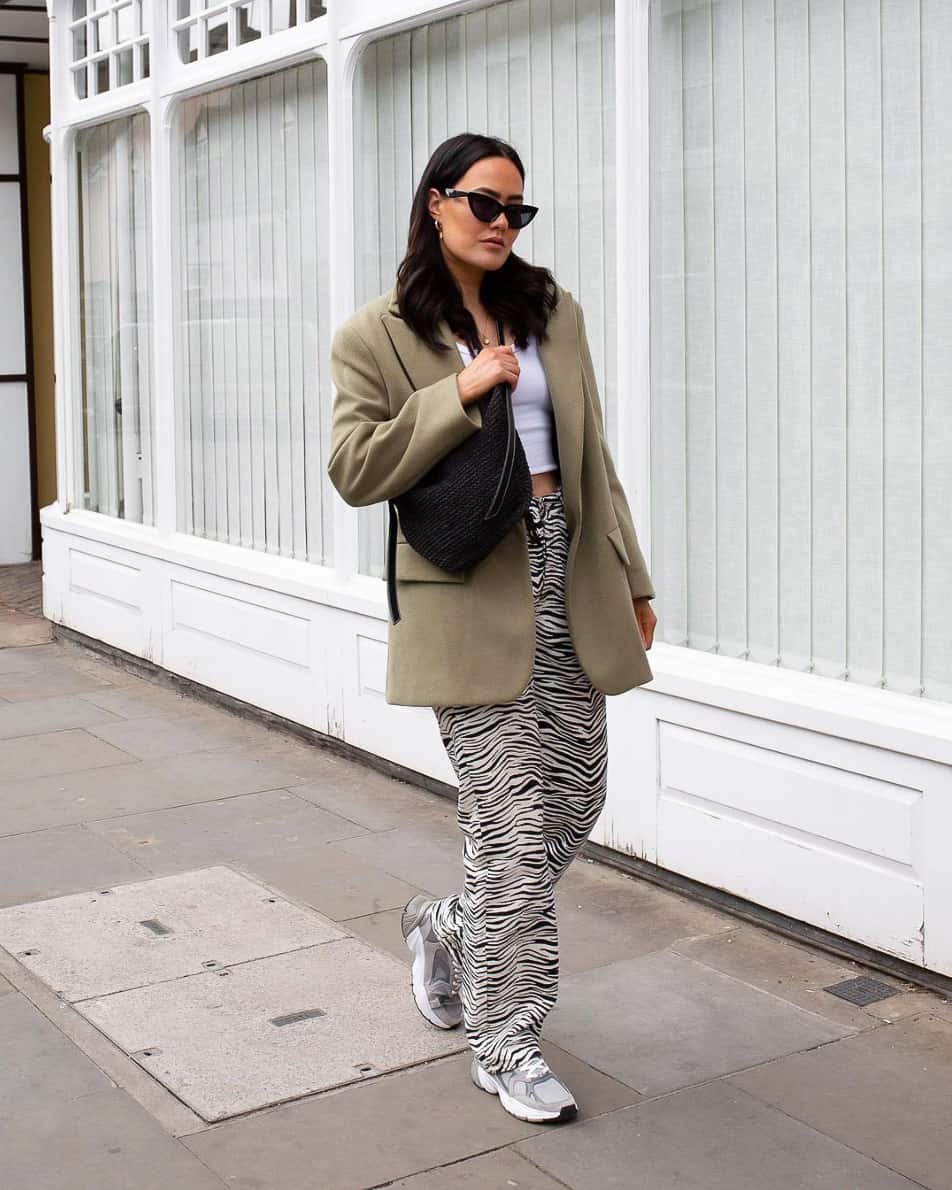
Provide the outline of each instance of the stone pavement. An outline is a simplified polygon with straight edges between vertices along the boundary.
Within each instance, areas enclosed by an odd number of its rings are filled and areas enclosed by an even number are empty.
[[[14,610],[0,621],[0,1187],[4,1190],[335,1190],[391,1185],[421,1190],[614,1190],[952,1189],[952,1003],[870,971],[899,992],[862,1009],[823,989],[864,969],[587,860],[577,860],[557,888],[563,973],[559,1003],[546,1024],[544,1050],[580,1100],[580,1118],[561,1127],[520,1124],[469,1082],[464,1035],[429,1028],[412,1005],[398,911],[417,889],[444,895],[460,884],[460,847],[452,802],[187,693],[166,674],[145,675],[51,634],[28,587],[39,573],[0,574],[0,595]]]

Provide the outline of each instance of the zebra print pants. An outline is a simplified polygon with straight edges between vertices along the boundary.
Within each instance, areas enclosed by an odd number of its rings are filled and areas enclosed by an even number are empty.
[[[482,1065],[491,1072],[500,1072],[538,1054],[542,1023],[558,997],[559,955],[554,887],[589,835],[603,807],[607,788],[607,731],[605,694],[594,688],[577,659],[565,619],[565,572],[569,542],[561,490],[531,499],[529,553],[536,628],[534,671],[524,692],[514,701],[483,706],[433,706],[441,736],[459,783],[457,821],[463,835],[463,893],[443,898],[434,905],[434,925],[455,960],[468,1042]]]

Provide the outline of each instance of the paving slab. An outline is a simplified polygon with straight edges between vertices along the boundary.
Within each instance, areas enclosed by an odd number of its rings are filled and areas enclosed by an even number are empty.
[[[182,1139],[235,1190],[300,1190],[304,1187],[338,1190],[359,1190],[494,1150],[531,1135],[541,1126],[520,1122],[501,1109],[496,1098],[473,1086],[469,1076],[469,1052],[226,1123]],[[583,1119],[621,1106],[629,1090],[580,1065],[569,1068],[554,1048],[543,1045],[543,1053],[572,1079]],[[454,1181],[446,1179],[441,1186],[452,1187]]]
[[[74,729],[30,735],[0,741],[0,782],[64,772],[128,763],[131,757],[122,750],[91,735],[88,730]]]
[[[83,700],[79,695],[63,695],[27,702],[6,702],[0,706],[0,740],[55,732],[65,729],[79,728],[94,724],[115,721],[116,716],[103,708]]]
[[[440,1057],[467,1047],[462,1030],[436,1030],[423,1019],[412,1000],[407,972],[393,959],[350,937],[306,949],[82,1002],[77,1009],[205,1120],[213,1121]]]
[[[866,974],[888,983],[903,987],[908,986],[848,960],[842,960],[755,926],[741,926],[720,937],[680,940],[672,945],[672,950],[831,1020],[859,1029],[874,1027],[877,1022],[872,1005],[865,1008],[853,1005],[823,989],[827,986]],[[893,998],[880,1004],[895,1003]]]
[[[319,914],[295,905],[250,878],[220,866],[199,871],[135,882],[0,910],[0,944],[69,1003],[204,971],[209,961],[224,966],[340,939],[346,935]]]
[[[102,723],[88,728],[91,733],[129,754],[146,760],[216,749],[234,742],[246,744],[251,740],[267,735],[267,729],[260,724],[199,705],[190,716],[170,717],[161,715]]]
[[[30,1001],[20,994],[0,995],[0,1119],[12,1116],[30,1107],[44,1107],[52,1113],[61,1112],[63,1103],[81,1096],[109,1089],[113,1085],[99,1068],[62,1034]],[[0,1185],[6,1186],[3,1176],[4,1157],[0,1156]]]
[[[50,661],[42,666],[15,668],[0,671],[0,696],[7,701],[27,701],[108,687],[117,684],[101,672],[66,662]],[[1,650],[0,657],[4,657],[9,650]]]
[[[563,875],[555,890],[559,927],[561,972],[567,975],[664,949],[679,939],[723,933],[735,927],[736,921],[715,910],[579,856]]]
[[[0,675],[19,673],[37,673],[47,666],[61,668],[67,651],[61,643],[54,641],[48,644],[23,647],[11,647],[0,650]]]
[[[381,870],[376,866],[330,845],[296,849],[287,853],[260,854],[251,859],[244,858],[235,861],[236,866],[252,873],[266,883],[299,901],[310,905],[330,919],[337,921],[403,907],[421,889]],[[364,934],[356,928],[355,933]]]
[[[400,828],[336,842],[329,845],[348,853],[436,896],[450,895],[462,888],[463,878],[462,853],[462,837],[454,828],[417,823]]]
[[[79,1097],[70,1103],[68,1111],[50,1110],[50,1105],[39,1104],[0,1119],[0,1152],[2,1156],[3,1190],[224,1190],[224,1183],[181,1143],[167,1135],[156,1121],[119,1089]]]
[[[117,689],[109,687],[86,692],[76,696],[92,705],[108,711],[114,716],[124,719],[150,718],[158,716],[181,717],[195,713],[197,709],[210,705],[204,700],[177,688],[144,678],[137,682]]]
[[[914,1183],[719,1080],[707,1085],[657,1099],[591,1121],[560,1128],[516,1145],[516,1150],[573,1190],[631,1190],[636,1186],[652,1190],[830,1190],[912,1190]]]
[[[455,801],[404,783],[349,760],[313,749],[318,755],[308,758],[298,750],[277,749],[275,756],[284,755],[292,765],[313,775],[301,784],[295,784],[295,792],[320,806],[357,822],[371,830],[383,831],[396,829],[417,823],[440,825],[448,831],[456,830],[457,814]]]
[[[952,1178],[952,1023],[924,1015],[862,1033],[818,1050],[794,1055],[733,1077],[729,1081],[809,1125],[933,1190],[951,1190]]]
[[[602,1071],[648,1095],[681,1088],[807,1047],[842,1038],[850,1029],[807,1012],[684,957],[670,952],[662,952],[566,977],[561,981],[559,998],[544,1027],[545,1036]]]
[[[402,907],[396,908],[339,921],[340,925],[351,933],[362,938],[374,946],[391,954],[405,965],[410,966],[412,962],[412,957],[403,938],[401,928]]]
[[[510,1146],[496,1151],[422,1173],[391,1183],[392,1190],[446,1190],[450,1187],[457,1190],[564,1190],[564,1183],[555,1180],[535,1166]]]
[[[285,787],[296,778],[294,774],[278,764],[216,750],[151,761],[137,761],[127,756],[128,763],[97,769],[0,783],[0,835],[30,831],[155,809],[161,809]]]
[[[142,867],[116,851],[105,841],[79,826],[45,830],[0,838],[0,905],[17,905],[21,903],[137,879],[144,874]]]
[[[52,627],[50,622],[42,618],[12,608],[0,607],[0,649],[10,647],[38,645],[51,641]]]
[[[115,849],[134,858],[152,873],[166,873],[233,860],[252,862],[257,855],[273,855],[283,861],[300,848],[313,848],[329,841],[364,835],[367,829],[316,806],[284,789],[237,796],[88,823],[88,829],[106,839]]]

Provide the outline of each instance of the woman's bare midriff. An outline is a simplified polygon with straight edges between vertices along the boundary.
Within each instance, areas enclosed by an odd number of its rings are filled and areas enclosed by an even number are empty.
[[[537,497],[550,494],[560,488],[560,474],[558,470],[554,470],[531,475],[532,485],[532,495]]]

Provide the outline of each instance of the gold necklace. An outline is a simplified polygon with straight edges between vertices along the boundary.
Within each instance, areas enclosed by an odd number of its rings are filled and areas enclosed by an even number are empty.
[[[482,334],[480,329],[477,323],[477,328],[481,342],[485,345],[490,345],[490,337]],[[474,318],[474,324],[475,322],[475,316]]]

